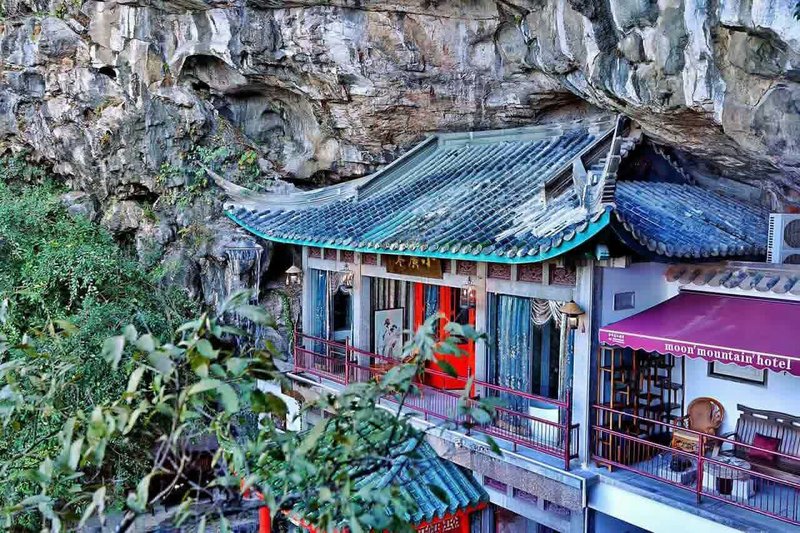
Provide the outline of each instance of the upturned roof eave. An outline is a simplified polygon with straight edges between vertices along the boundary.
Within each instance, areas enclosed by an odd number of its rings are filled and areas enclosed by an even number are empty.
[[[338,245],[303,239],[293,239],[274,236],[267,234],[237,218],[234,214],[226,211],[225,215],[238,225],[253,234],[266,240],[279,243],[339,250],[367,253],[421,257],[436,259],[451,259],[503,264],[524,264],[537,263],[553,259],[574,250],[594,237],[610,224],[611,209],[606,209],[596,220],[590,221],[582,232],[576,232],[573,238],[568,241],[564,241],[558,246],[550,248],[547,252],[529,256],[513,257],[507,257],[489,254],[465,254],[435,251],[411,250],[393,250],[378,248]]]

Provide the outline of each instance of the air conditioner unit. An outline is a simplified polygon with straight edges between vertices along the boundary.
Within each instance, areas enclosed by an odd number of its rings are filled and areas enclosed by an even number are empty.
[[[800,264],[800,214],[770,214],[768,230],[767,255],[767,261],[771,263],[784,264]]]

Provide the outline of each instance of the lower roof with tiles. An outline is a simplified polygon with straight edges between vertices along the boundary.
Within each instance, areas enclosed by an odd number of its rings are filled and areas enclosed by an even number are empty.
[[[349,183],[309,191],[278,194],[254,194],[228,183],[227,216],[249,231],[271,241],[353,251],[505,263],[528,263],[546,260],[564,254],[589,240],[610,225],[625,243],[644,252],[674,258],[756,257],[765,254],[768,213],[760,208],[690,184],[606,180],[608,159],[619,158],[619,143],[614,141],[614,121],[541,126],[500,131],[434,135],[378,173]],[[578,171],[592,164],[601,168],[599,175],[588,174]]]

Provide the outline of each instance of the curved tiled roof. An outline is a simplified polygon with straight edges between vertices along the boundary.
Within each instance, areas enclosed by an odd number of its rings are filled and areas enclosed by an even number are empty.
[[[644,248],[659,255],[678,258],[693,258],[762,256],[766,254],[768,211],[761,208],[688,184],[635,181],[620,181],[616,183],[615,200],[615,217],[618,227],[626,232]]]
[[[488,494],[469,471],[439,456],[427,442],[422,442],[414,452],[413,462],[408,456],[401,457],[392,468],[374,473],[359,482],[358,487],[370,486],[377,489],[392,484],[396,486],[414,501],[416,505],[408,519],[410,523],[417,524],[439,518],[476,505],[488,501]],[[415,441],[411,440],[405,444],[410,450]]]
[[[635,251],[675,258],[754,257],[765,255],[768,213],[763,209],[690,184],[652,181],[617,181],[614,176],[621,160],[632,151],[638,141],[619,136],[612,120],[590,124],[578,123],[567,126],[541,126],[500,131],[433,136],[378,173],[352,182],[306,192],[286,194],[253,194],[216,176],[232,199],[225,212],[233,221],[265,239],[293,244],[376,253],[462,259],[503,263],[531,263],[553,258],[581,245],[611,223],[619,237]]]
[[[664,273],[667,281],[676,282],[682,285],[718,287],[730,289],[737,289],[782,295],[789,294],[795,296],[800,296],[800,266],[790,265],[773,265],[765,263],[749,263],[732,262],[723,264],[697,265],[678,264],[672,266]]]
[[[418,151],[408,164],[397,166],[343,192],[341,199],[314,204],[305,209],[253,208],[238,204],[228,211],[228,216],[247,229],[267,239],[288,243],[363,251],[513,263],[539,261],[556,255],[585,241],[608,223],[608,212],[599,202],[587,207],[571,183],[572,162],[607,138],[611,130],[605,122],[602,127],[584,125],[567,131],[552,127],[515,130],[500,137],[496,133],[438,136],[426,151]],[[563,191],[546,198],[545,186],[559,176],[570,181]]]

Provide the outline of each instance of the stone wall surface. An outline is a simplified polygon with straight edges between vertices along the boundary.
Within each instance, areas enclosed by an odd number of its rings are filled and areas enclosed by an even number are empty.
[[[305,187],[363,175],[392,160],[428,132],[509,127],[551,120],[573,119],[608,111],[624,113],[638,121],[647,135],[678,160],[703,173],[750,185],[777,207],[800,203],[800,112],[800,22],[793,17],[794,0],[299,0],[177,0],[2,0],[0,55],[0,137],[6,150],[30,149],[33,156],[48,163],[75,191],[67,200],[74,211],[94,216],[117,234],[131,237],[143,262],[179,260],[183,282],[202,292],[203,268],[219,260],[226,241],[244,247],[255,243],[222,219],[218,195],[177,171],[204,146],[256,152],[257,164],[248,185],[274,186],[277,180]],[[227,168],[234,181],[246,165]]]

